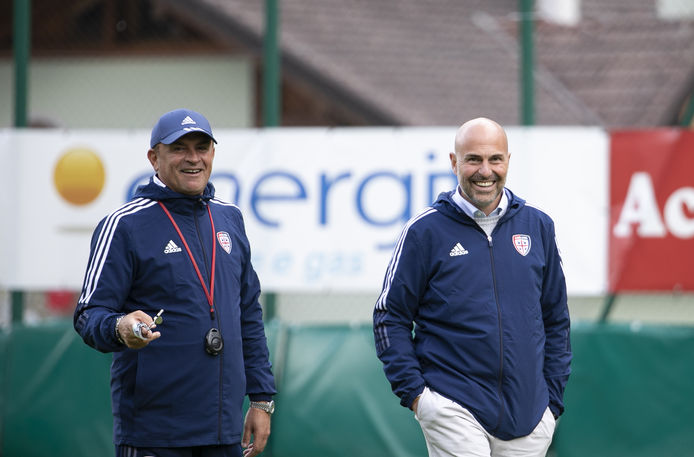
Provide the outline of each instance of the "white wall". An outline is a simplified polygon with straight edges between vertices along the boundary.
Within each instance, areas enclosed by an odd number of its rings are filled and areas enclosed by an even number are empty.
[[[253,69],[251,60],[237,57],[201,56],[182,58],[36,58],[31,61],[29,72],[29,119],[46,120],[59,127],[72,128],[149,128],[162,113],[182,106],[203,112],[214,127],[251,127],[254,121],[254,86]],[[14,114],[14,73],[12,59],[2,59],[0,66],[0,127],[12,127]]]

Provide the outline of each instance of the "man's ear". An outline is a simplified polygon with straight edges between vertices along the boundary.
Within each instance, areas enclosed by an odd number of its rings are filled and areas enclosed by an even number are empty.
[[[150,148],[147,153],[147,157],[151,164],[156,173],[157,171],[158,173],[158,160],[157,153],[154,148]]]
[[[455,153],[456,152],[450,152],[449,155],[449,157],[451,164],[452,171],[456,174],[457,174],[456,166],[457,164],[457,157]]]

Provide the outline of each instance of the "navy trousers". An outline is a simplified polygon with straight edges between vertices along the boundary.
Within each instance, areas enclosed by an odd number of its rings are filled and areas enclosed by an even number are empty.
[[[242,449],[240,443],[233,445],[207,446],[180,448],[137,448],[130,446],[120,445],[116,445],[116,457],[242,457]]]

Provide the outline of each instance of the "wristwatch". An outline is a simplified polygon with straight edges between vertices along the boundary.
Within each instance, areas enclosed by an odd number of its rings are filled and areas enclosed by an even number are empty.
[[[116,319],[115,324],[115,334],[117,339],[119,343],[124,345],[126,344],[121,335],[119,329],[119,325],[121,321],[125,316],[126,315],[121,315]]]
[[[250,407],[262,410],[269,414],[273,414],[275,409],[275,402],[271,400],[272,401],[251,401],[250,403]]]

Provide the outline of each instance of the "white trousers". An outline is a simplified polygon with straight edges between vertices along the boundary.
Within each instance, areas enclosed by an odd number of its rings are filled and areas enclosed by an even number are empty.
[[[540,422],[529,435],[511,440],[502,440],[491,435],[484,429],[469,411],[453,401],[425,387],[419,399],[415,416],[421,427],[426,441],[429,457],[544,457],[550,445],[556,424],[551,411],[547,408]]]

